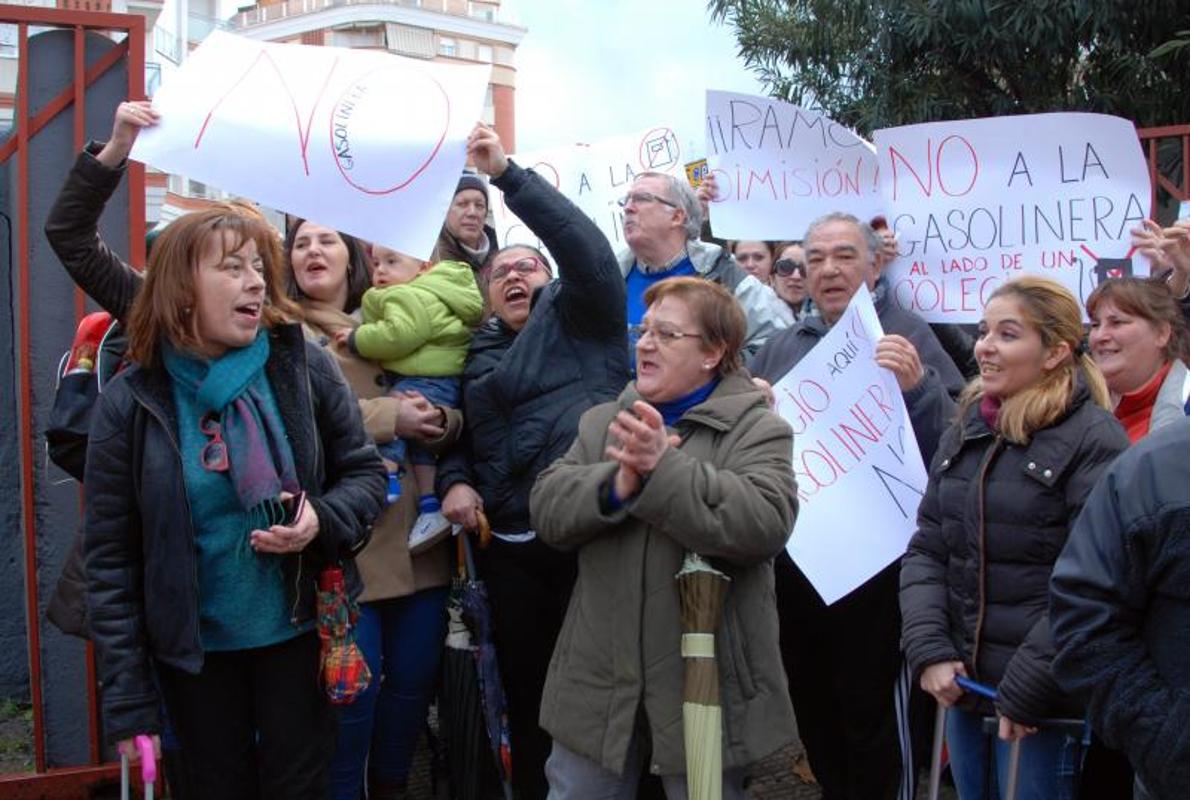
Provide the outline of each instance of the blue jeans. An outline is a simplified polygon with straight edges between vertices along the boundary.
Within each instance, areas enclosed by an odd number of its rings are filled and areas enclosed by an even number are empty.
[[[946,740],[950,756],[951,770],[960,800],[981,800],[1000,797],[1000,788],[1007,785],[1010,743],[983,732],[982,715],[952,708],[947,715]],[[1021,745],[1017,800],[1071,800],[1081,766],[1083,747],[1080,740],[1062,731],[1042,729],[1023,740]]]
[[[461,377],[405,377],[389,371],[386,375],[390,381],[390,393],[409,391],[419,392],[427,401],[434,405],[452,408],[459,407],[461,399]],[[389,442],[378,446],[381,456],[399,465],[404,464],[407,447],[411,461],[416,464],[436,464],[435,458],[417,442],[407,442],[400,438],[395,438]],[[432,492],[433,488],[418,487],[419,491],[425,493]]]
[[[357,625],[357,641],[374,676],[368,689],[351,704],[341,707],[335,756],[330,768],[333,800],[359,800],[366,764],[374,778],[387,784],[401,784],[407,780],[414,751],[426,719],[427,710],[437,677],[446,630],[446,587],[426,589],[406,597],[363,603]]]

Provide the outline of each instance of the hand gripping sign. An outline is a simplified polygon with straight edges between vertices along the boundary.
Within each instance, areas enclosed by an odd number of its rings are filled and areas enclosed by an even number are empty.
[[[180,174],[420,258],[429,257],[465,162],[465,139],[480,115],[490,68],[435,64],[374,51],[260,42],[216,31],[166,80],[153,99],[162,122],[140,135],[131,156],[160,169]]]
[[[902,395],[892,372],[875,364],[875,344],[884,335],[868,290],[861,287],[838,322],[796,366],[773,386],[777,411],[794,429],[793,464],[800,506],[796,525],[786,549],[827,605],[853,591],[903,554],[916,528],[917,507],[925,491],[927,475]]]

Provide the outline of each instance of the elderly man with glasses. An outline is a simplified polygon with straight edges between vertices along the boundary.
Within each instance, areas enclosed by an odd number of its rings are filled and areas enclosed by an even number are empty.
[[[776,591],[781,629],[781,648],[800,733],[814,773],[829,800],[888,800],[912,797],[914,770],[907,732],[909,688],[900,657],[899,562],[894,563],[837,603],[827,607],[798,567],[785,552],[775,562]],[[878,279],[884,256],[884,242],[877,232],[851,215],[833,212],[810,224],[803,246],[807,290],[817,313],[770,339],[748,366],[755,377],[776,383],[810,351],[842,315],[861,285],[874,291],[875,306],[886,335],[877,345],[876,361],[894,372],[905,400],[923,458],[928,464],[954,409],[952,400],[965,386],[962,376],[925,321],[897,306]]]
[[[628,248],[619,255],[620,266],[626,282],[628,322],[630,326],[639,324],[644,314],[644,293],[651,285],[670,277],[697,276],[721,284],[732,293],[744,309],[748,323],[744,351],[753,354],[770,336],[793,323],[793,314],[769,287],[741,268],[725,248],[699,240],[703,214],[695,192],[684,179],[662,173],[646,172],[637,176],[629,191],[620,201],[623,212],[623,229]]]

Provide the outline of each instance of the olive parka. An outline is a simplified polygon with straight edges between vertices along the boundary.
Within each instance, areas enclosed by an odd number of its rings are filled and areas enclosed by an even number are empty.
[[[542,541],[561,549],[578,551],[578,577],[547,676],[539,722],[558,743],[616,773],[622,773],[640,709],[647,720],[654,748],[649,771],[666,776],[685,773],[682,715],[683,664],[676,575],[688,550],[698,553],[732,578],[721,623],[715,637],[723,712],[724,769],[751,765],[794,739],[796,728],[779,650],[772,561],[788,540],[798,509],[791,463],[793,434],[787,423],[771,412],[749,379],[742,373],[725,377],[707,399],[687,412],[670,432],[681,436],[682,445],[668,448],[638,494],[611,511],[606,494],[619,464],[605,458],[610,420],[640,397],[632,383],[615,402],[598,405],[582,415],[577,438],[570,450],[538,478],[530,499],[533,525]]]

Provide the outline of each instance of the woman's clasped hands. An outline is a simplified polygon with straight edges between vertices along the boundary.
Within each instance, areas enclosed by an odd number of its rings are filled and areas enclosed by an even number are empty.
[[[631,410],[621,410],[609,425],[608,431],[613,441],[605,450],[605,455],[620,463],[614,481],[614,492],[622,500],[626,500],[639,492],[644,481],[654,470],[669,447],[681,444],[680,437],[667,432],[661,413],[651,405],[638,399],[633,404]]]

